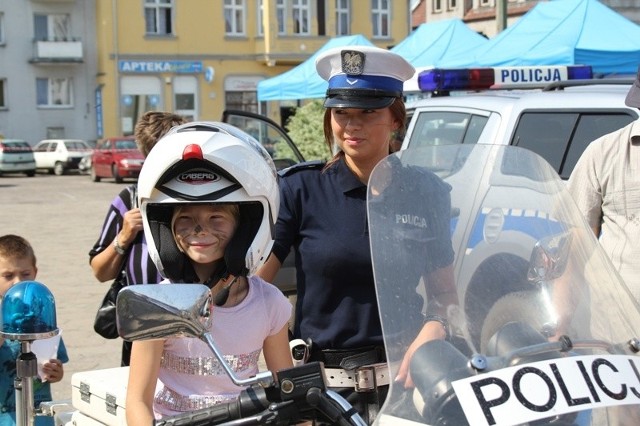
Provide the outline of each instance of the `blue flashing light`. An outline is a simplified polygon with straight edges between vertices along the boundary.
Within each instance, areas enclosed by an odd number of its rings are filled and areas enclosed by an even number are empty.
[[[57,332],[57,326],[55,302],[53,295],[45,285],[36,281],[23,281],[11,287],[5,294],[0,307],[1,311],[0,330],[3,334],[18,335],[37,335]]]
[[[593,79],[592,66],[582,66],[537,66],[455,69],[432,69],[421,72],[418,77],[418,86],[423,91],[444,93],[457,90],[477,90],[494,88],[537,87],[541,88],[551,83],[559,81],[583,79]]]
[[[569,80],[584,79],[593,79],[593,72],[591,66],[579,65],[581,66],[571,66],[567,67],[568,77]]]
[[[421,72],[418,77],[418,82],[419,88],[423,91],[433,91],[446,92],[454,90],[476,90],[490,88],[494,83],[494,70],[491,68],[476,68],[474,69],[432,69]]]

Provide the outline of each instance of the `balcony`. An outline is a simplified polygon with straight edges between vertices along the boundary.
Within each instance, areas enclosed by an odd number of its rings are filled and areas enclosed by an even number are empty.
[[[83,63],[83,55],[82,42],[77,39],[71,39],[67,40],[34,40],[34,53],[32,59],[29,60],[29,63],[46,65],[55,64]]]

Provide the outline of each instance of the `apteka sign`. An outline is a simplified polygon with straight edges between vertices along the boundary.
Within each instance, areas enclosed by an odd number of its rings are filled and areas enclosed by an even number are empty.
[[[203,66],[201,61],[138,61],[120,60],[118,66],[120,72],[127,73],[203,73]]]

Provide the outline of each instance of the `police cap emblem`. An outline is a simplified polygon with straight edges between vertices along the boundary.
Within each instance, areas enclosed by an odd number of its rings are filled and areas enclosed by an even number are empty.
[[[345,74],[352,75],[360,75],[363,73],[365,64],[365,54],[362,52],[350,50],[344,50],[341,52],[342,66],[342,70]]]

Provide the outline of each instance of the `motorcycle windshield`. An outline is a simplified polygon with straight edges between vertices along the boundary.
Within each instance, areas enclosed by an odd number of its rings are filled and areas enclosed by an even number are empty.
[[[510,146],[476,145],[446,145],[409,149],[393,154],[376,167],[369,182],[368,203],[369,226],[375,282],[392,384],[376,424],[483,425],[607,425],[640,424],[640,406],[639,307],[617,274],[556,172],[540,157],[530,151]],[[411,381],[397,381],[407,366]],[[446,325],[449,336],[443,340]]]

